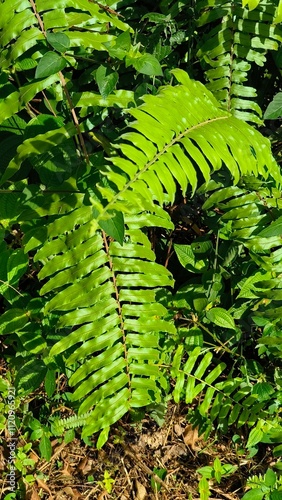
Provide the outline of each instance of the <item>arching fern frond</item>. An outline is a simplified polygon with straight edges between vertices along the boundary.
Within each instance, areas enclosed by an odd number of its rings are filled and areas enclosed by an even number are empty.
[[[205,0],[196,4],[199,13],[198,26],[201,27],[215,21],[215,26],[211,28],[202,40],[197,55],[207,69],[206,76],[208,82],[207,86],[214,94],[217,99],[223,103],[225,108],[243,120],[261,124],[262,113],[260,107],[254,99],[257,95],[256,89],[248,84],[248,73],[254,63],[259,66],[263,66],[266,61],[266,54],[269,50],[277,51],[282,39],[282,33],[279,27],[274,25],[276,10],[275,2],[261,1],[253,11],[242,7],[242,1],[222,2],[213,2],[211,7]]]
[[[92,200],[100,213],[99,217],[103,218],[108,210],[114,208],[126,213],[132,212],[132,207],[138,203],[140,211],[154,210],[155,204],[172,203],[176,192],[176,184],[180,185],[184,196],[189,188],[194,193],[200,180],[209,181],[212,173],[224,165],[231,173],[235,183],[239,181],[240,177],[251,173],[258,174],[266,178],[270,173],[279,184],[281,179],[280,172],[271,154],[268,141],[253,129],[222,109],[211,93],[200,83],[189,79],[188,75],[180,70],[172,71],[181,85],[164,87],[157,96],[145,96],[143,105],[136,109],[130,109],[129,113],[137,120],[130,125],[134,130],[123,135],[118,147],[122,154],[111,159],[112,164],[103,170],[103,174],[114,187],[99,186],[101,197],[109,202],[105,209]]]

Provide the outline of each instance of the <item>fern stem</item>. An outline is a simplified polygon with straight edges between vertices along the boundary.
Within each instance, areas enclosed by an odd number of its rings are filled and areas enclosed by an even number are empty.
[[[118,314],[120,322],[120,328],[122,333],[123,343],[124,354],[126,362],[126,372],[128,379],[128,386],[131,393],[131,388],[129,368],[128,359],[128,354],[126,344],[126,336],[122,311],[122,306],[120,302],[118,288],[116,280],[115,272],[113,267],[113,263],[112,259],[110,255],[109,247],[106,234],[103,230],[102,235],[106,253],[108,258],[109,266],[112,276],[113,284],[115,292],[115,296],[117,304]]]
[[[46,33],[43,22],[41,18],[39,13],[37,11],[36,6],[34,2],[34,0],[30,0],[35,17],[36,17],[41,30],[44,36],[46,37]]]
[[[22,295],[16,288],[11,285],[6,281],[4,281],[0,279],[0,283],[2,283],[12,289],[19,295],[22,297],[23,297],[23,293]]]
[[[84,140],[81,132],[79,123],[76,112],[69,93],[67,87],[65,79],[63,74],[60,70],[59,75],[63,90],[66,96],[70,109],[72,115],[73,121],[76,127],[82,151],[87,164],[89,165],[90,163],[89,157],[86,149],[85,142]]]
[[[57,115],[52,106],[44,91],[42,91],[43,96],[47,103],[52,114],[56,117],[57,117]]]
[[[198,321],[196,321],[195,324],[201,328],[212,337],[214,341],[219,343],[223,350],[228,353],[234,355],[238,357],[241,357],[238,353],[234,352],[230,349],[217,337],[206,327],[201,323]]]

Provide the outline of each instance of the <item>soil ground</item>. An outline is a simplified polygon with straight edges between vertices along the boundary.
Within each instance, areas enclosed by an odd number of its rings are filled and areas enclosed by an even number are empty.
[[[228,463],[239,467],[234,473],[221,479],[219,484],[214,480],[210,481],[210,499],[237,500],[243,497],[247,477],[264,472],[270,460],[267,448],[253,459],[247,458],[243,451],[232,445],[232,435],[225,437],[211,437],[205,442],[187,421],[187,406],[170,405],[168,409],[164,424],[161,428],[149,416],[134,424],[130,423],[125,419],[112,428],[108,442],[100,451],[93,446],[87,446],[78,438],[67,444],[54,439],[52,443],[53,454],[50,462],[41,461],[36,453],[32,451],[31,456],[36,462],[36,470],[32,472],[36,478],[35,482],[27,487],[25,496],[27,500],[89,500],[195,500],[200,498],[198,487],[200,476],[196,471],[201,467],[213,464],[214,459],[218,457],[223,465]]]

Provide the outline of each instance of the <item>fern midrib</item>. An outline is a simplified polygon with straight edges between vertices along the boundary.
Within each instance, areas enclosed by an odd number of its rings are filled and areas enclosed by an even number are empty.
[[[130,393],[132,392],[131,387],[130,371],[129,368],[128,355],[126,343],[126,336],[122,311],[122,306],[119,298],[119,294],[117,285],[113,262],[110,254],[109,247],[107,240],[106,233],[102,230],[102,235],[105,249],[108,260],[109,266],[112,276],[112,280],[115,292],[115,297],[117,305],[118,315],[120,323],[120,329],[122,333],[123,344],[124,354],[126,365],[126,372],[128,380],[128,386]]]
[[[133,178],[128,181],[123,188],[113,198],[104,208],[102,212],[97,216],[97,221],[103,218],[110,209],[114,207],[120,196],[128,190],[138,179],[141,176],[165,153],[176,143],[180,141],[184,137],[188,136],[188,134],[195,130],[208,124],[213,122],[225,119],[229,119],[229,116],[222,116],[213,118],[200,123],[186,130],[175,137],[168,144],[164,146],[162,150],[157,153],[154,158],[147,163],[144,167],[135,174]]]

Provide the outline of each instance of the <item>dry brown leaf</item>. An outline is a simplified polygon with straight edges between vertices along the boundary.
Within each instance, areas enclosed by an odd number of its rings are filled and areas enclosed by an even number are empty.
[[[139,447],[143,448],[147,445],[148,447],[152,449],[156,449],[162,446],[163,446],[164,442],[165,442],[166,434],[165,429],[161,429],[160,431],[157,431],[151,434],[147,434],[141,435],[139,440],[138,443],[138,449]]]
[[[76,500],[80,500],[82,499],[82,495],[75,489],[68,486],[63,489],[63,491],[73,499]]]
[[[92,468],[92,461],[85,457],[84,459],[79,462],[77,469],[79,471],[84,475],[88,475]]]
[[[42,490],[46,492],[52,496],[51,490],[50,490],[48,486],[45,482],[38,478],[36,478],[36,481],[39,487],[43,489]]]
[[[36,464],[39,460],[39,456],[35,453],[33,451],[29,454],[29,458],[32,459]]]
[[[162,460],[164,464],[169,461],[174,457],[178,458],[180,456],[185,455],[187,454],[187,450],[185,445],[183,444],[185,443],[180,443],[172,445],[168,448]]]
[[[82,471],[83,471],[83,470],[85,467],[88,461],[88,458],[86,457],[84,458],[80,461],[78,465],[77,470]]]
[[[31,493],[30,500],[41,500],[41,499],[36,490],[35,491],[34,487]]]
[[[56,493],[55,500],[66,500],[66,495],[64,491],[62,490],[60,490],[60,491]]]
[[[137,480],[135,482],[136,493],[135,500],[145,500],[147,497],[147,492],[145,487]]]
[[[101,495],[99,495],[97,500],[105,500],[108,498],[108,494],[105,489],[104,491],[99,494]]]
[[[0,470],[5,470],[5,459],[3,453],[4,448],[1,445],[0,450]]]
[[[63,476],[69,477],[73,477],[72,471],[70,466],[68,462],[66,461],[64,461],[64,468],[60,471]]]
[[[188,424],[184,430],[183,434],[183,438],[185,445],[190,447],[191,449],[195,451],[199,449],[200,448],[196,446],[196,444],[199,440],[198,430],[197,428],[193,429],[191,424]]]
[[[174,430],[177,436],[181,436],[183,433],[183,427],[182,429],[181,425],[177,424],[174,425]]]

